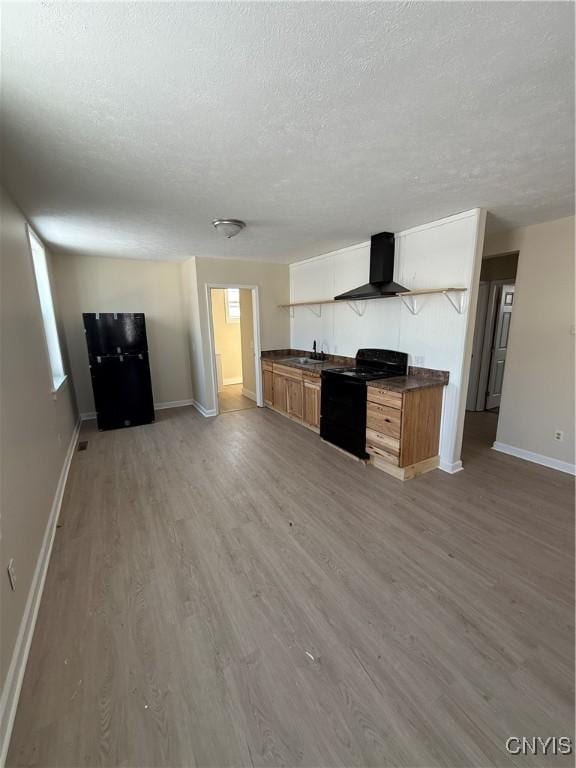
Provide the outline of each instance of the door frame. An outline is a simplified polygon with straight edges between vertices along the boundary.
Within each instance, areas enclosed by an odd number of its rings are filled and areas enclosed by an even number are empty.
[[[262,374],[261,367],[259,363],[261,355],[260,326],[260,310],[259,289],[258,285],[247,285],[234,282],[226,283],[206,283],[206,297],[208,313],[208,337],[213,393],[215,416],[220,414],[219,403],[216,360],[215,339],[213,324],[212,297],[211,293],[212,289],[223,289],[234,288],[251,290],[252,298],[253,332],[254,359],[256,390],[256,403],[258,407],[264,407]]]
[[[479,374],[479,381],[477,393],[477,409],[482,411],[486,410],[487,390],[489,376],[492,356],[492,348],[495,330],[496,319],[499,303],[498,301],[501,288],[505,285],[515,285],[515,280],[506,279],[508,280],[495,280],[489,282],[489,294],[484,333],[484,338],[482,348],[482,356]]]
[[[480,404],[479,390],[484,344],[484,339],[487,319],[487,315],[490,292],[490,282],[481,280],[479,283],[477,304],[470,367],[469,379],[466,402],[466,411],[473,411],[484,410]]]

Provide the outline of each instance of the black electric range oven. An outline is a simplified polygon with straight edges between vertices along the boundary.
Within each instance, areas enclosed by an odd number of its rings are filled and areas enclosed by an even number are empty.
[[[327,369],[321,372],[321,407],[320,434],[323,439],[362,459],[368,458],[365,448],[366,438],[366,414],[367,382],[383,378],[407,375],[408,354],[400,352],[378,349],[361,349],[357,351],[355,367]]]

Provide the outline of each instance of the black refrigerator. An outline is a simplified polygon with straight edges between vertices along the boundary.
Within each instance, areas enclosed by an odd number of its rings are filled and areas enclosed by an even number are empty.
[[[101,431],[145,424],[154,422],[154,410],[149,363],[145,318],[144,313],[84,313],[83,317],[98,427]]]

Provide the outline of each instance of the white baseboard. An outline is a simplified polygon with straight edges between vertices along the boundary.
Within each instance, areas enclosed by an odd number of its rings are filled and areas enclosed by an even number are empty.
[[[492,448],[497,451],[525,460],[535,463],[572,475],[576,475],[576,465],[529,451],[507,444],[496,441],[493,443]]]
[[[462,460],[455,462],[447,462],[446,460],[440,459],[439,463],[438,468],[450,474],[454,474],[463,470]]]
[[[256,402],[257,400],[256,394],[253,392],[244,388],[242,388],[242,395]]]
[[[179,407],[190,406],[194,405],[195,401],[192,399],[184,399],[186,400],[175,401],[171,401],[159,403],[154,403],[154,410],[161,410]]]
[[[228,385],[241,384],[243,383],[243,378],[241,377],[233,377],[231,378],[223,378],[223,384],[224,386]]]
[[[186,399],[184,400],[163,402],[154,404],[154,409],[155,411],[178,407],[191,406],[196,402],[192,399]],[[81,421],[96,419],[98,413],[94,412],[86,412],[80,414]]]
[[[19,697],[43,590],[65,488],[72,459],[77,444],[80,428],[80,420],[75,426],[61,472],[51,508],[40,551],[36,565],[7,675],[0,699],[0,766],[4,766],[8,749]]]
[[[207,409],[199,402],[193,399],[192,404],[204,417],[212,417],[217,415],[216,409]]]

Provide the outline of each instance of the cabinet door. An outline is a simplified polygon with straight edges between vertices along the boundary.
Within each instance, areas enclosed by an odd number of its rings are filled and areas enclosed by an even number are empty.
[[[320,422],[320,385],[308,381],[304,381],[304,387],[303,420],[311,426],[319,428]]]
[[[263,376],[264,398],[265,403],[269,405],[273,405],[273,375],[272,371],[268,370],[263,370]]]
[[[276,409],[285,412],[287,411],[287,378],[274,372],[273,377],[273,404]]]
[[[287,410],[288,414],[296,418],[301,419],[303,418],[303,385],[301,380],[289,379],[287,381]]]
[[[400,441],[400,459],[399,466],[404,467],[414,464],[438,455],[443,395],[443,386],[438,386],[404,393],[404,401],[402,421],[402,431]]]

